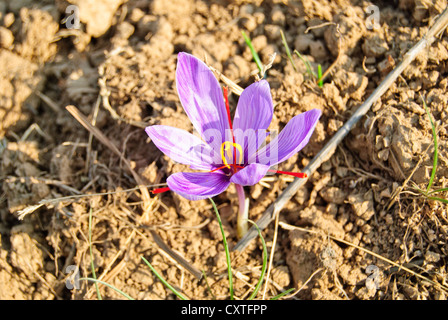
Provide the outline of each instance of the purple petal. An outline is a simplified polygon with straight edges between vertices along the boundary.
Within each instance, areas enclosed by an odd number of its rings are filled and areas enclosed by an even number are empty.
[[[145,129],[148,135],[157,147],[165,154],[173,160],[179,163],[190,165],[192,168],[206,170],[212,170],[215,168],[213,158],[214,153],[212,149],[199,138],[184,130],[173,127],[160,125],[153,125],[155,126],[150,126]]]
[[[273,114],[273,104],[269,84],[265,79],[252,84],[246,88],[240,96],[234,118],[233,125],[235,138],[235,142],[241,145],[245,153],[245,162],[247,162],[248,158],[256,152],[260,145],[264,142],[267,135],[266,129],[268,128],[272,120]]]
[[[209,198],[217,195],[226,190],[230,183],[229,178],[224,174],[217,172],[212,173],[208,172],[197,172],[193,173],[181,172],[170,175],[167,180],[167,183],[170,189],[189,200],[199,200]]]
[[[250,186],[255,184],[259,182],[266,174],[270,166],[256,163],[254,163],[247,166],[236,173],[232,175],[230,181],[233,183],[245,186]]]
[[[291,119],[277,137],[273,139],[270,143],[261,149],[254,155],[249,158],[249,163],[260,163],[273,166],[272,165],[285,161],[303,148],[308,143],[310,138],[321,115],[321,111],[318,109],[314,109],[298,115]]]
[[[215,150],[219,149],[225,138],[225,130],[229,129],[229,125],[227,113],[221,88],[216,78],[204,62],[189,54],[182,52],[178,54],[178,60],[176,74],[176,81],[179,98],[186,113],[190,119],[194,127],[199,133]]]

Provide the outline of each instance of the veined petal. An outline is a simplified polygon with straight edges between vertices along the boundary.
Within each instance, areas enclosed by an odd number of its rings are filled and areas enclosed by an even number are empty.
[[[255,184],[259,182],[266,174],[270,166],[256,163],[254,163],[247,166],[231,176],[230,182],[241,185],[246,186],[250,186]]]
[[[176,162],[188,165],[195,169],[212,170],[216,167],[212,158],[214,154],[213,150],[199,138],[184,130],[173,127],[161,125],[153,125],[155,126],[150,126],[145,129],[148,135],[157,147],[166,155]]]
[[[209,198],[217,195],[225,191],[230,184],[229,178],[224,174],[217,172],[212,173],[208,172],[197,172],[193,173],[181,172],[170,175],[167,180],[167,183],[170,189],[189,200],[199,200]]]
[[[269,83],[265,80],[261,80],[261,81],[253,83],[244,90],[239,99],[234,118],[233,125],[235,140],[235,142],[242,146],[245,154],[245,162],[247,162],[248,158],[256,152],[259,147],[265,140],[267,134],[266,130],[269,126],[272,120],[273,114],[273,104]]]
[[[214,150],[219,150],[220,146],[224,142],[226,129],[229,129],[229,125],[226,108],[224,102],[223,93],[217,80],[206,64],[192,55],[182,52],[178,54],[178,60],[176,74],[176,81],[178,94],[183,107],[194,127],[204,139],[208,143],[212,146]]]
[[[270,143],[261,149],[255,154],[249,158],[249,163],[259,163],[269,165],[271,166],[277,164],[286,160],[299,151],[308,143],[310,138],[321,115],[321,111],[318,109],[313,109],[298,115],[291,119],[277,137],[273,139]]]

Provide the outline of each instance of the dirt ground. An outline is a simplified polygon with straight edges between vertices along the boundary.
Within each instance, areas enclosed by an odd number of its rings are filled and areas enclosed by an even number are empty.
[[[80,277],[92,277],[92,262],[89,244],[89,214],[92,214],[91,232],[93,265],[97,277],[137,299],[178,299],[154,275],[141,259],[143,255],[168,282],[192,299],[229,299],[229,289],[222,237],[210,201],[188,201],[170,192],[148,197],[137,186],[139,182],[156,187],[162,185],[170,174],[188,169],[164,156],[147,137],[143,127],[154,124],[171,125],[191,132],[193,128],[180,103],[175,86],[176,53],[184,51],[195,55],[244,88],[253,82],[257,67],[240,31],[246,31],[265,65],[274,51],[277,55],[267,74],[276,110],[270,129],[281,129],[294,115],[317,107],[324,113],[308,146],[278,169],[299,172],[328,141],[428,29],[447,5],[447,0],[398,0],[394,1],[304,0],[207,1],[185,0],[17,0],[0,2],[0,238],[0,299],[98,299],[93,283],[75,280],[75,290],[66,282],[78,268]],[[448,188],[448,78],[448,34],[446,30],[430,49],[423,51],[348,135],[332,157],[321,166],[281,211],[279,228],[271,224],[262,232],[270,251],[275,234],[277,238],[268,287],[259,291],[257,298],[270,298],[292,287],[297,293],[287,299],[417,299],[446,300],[448,292],[448,205],[417,192],[415,187],[426,190],[433,166],[434,146],[430,122],[423,103],[424,98],[437,127],[438,147],[437,171],[431,189]],[[257,238],[243,252],[231,252],[236,299],[247,299],[258,279],[262,264],[262,244]],[[250,218],[255,222],[293,179],[284,175],[270,175],[253,187],[245,187],[250,199]],[[215,198],[231,248],[238,241],[235,230],[238,204],[235,189],[231,188]],[[320,88],[295,54],[295,71],[282,44],[281,29],[289,46],[304,55],[316,70],[319,63],[324,71],[334,64]],[[106,139],[101,142],[64,108],[73,104]],[[168,254],[170,250],[184,258],[189,264],[206,275],[201,280]],[[375,3],[380,13],[379,28],[368,29],[369,9]],[[122,295],[103,285],[98,286],[103,299],[125,299]],[[236,106],[238,95],[229,96],[232,109]],[[447,199],[448,191],[431,195]],[[114,144],[120,156],[109,146]]]

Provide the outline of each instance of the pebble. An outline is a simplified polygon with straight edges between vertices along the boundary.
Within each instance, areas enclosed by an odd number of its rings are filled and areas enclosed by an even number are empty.
[[[326,59],[324,58],[328,57],[328,52],[325,47],[322,41],[317,40],[315,41],[311,41],[309,45],[310,47],[310,54],[317,60]]]
[[[271,17],[272,23],[277,25],[282,26],[285,24],[285,20],[286,20],[285,16],[283,12],[279,6],[277,6],[273,8]]]
[[[360,193],[356,194],[352,194],[348,196],[348,200],[352,207],[356,215],[362,219],[362,220],[366,221],[370,220],[375,213],[374,206],[373,198],[373,194],[370,190],[365,194]]]
[[[372,36],[374,37],[366,38],[363,44],[362,45],[362,49],[366,57],[379,57],[385,54],[388,49],[389,51],[389,48],[385,40],[381,38],[377,35]]]
[[[439,262],[441,257],[440,258],[440,254],[428,250],[425,255],[425,260],[426,262],[435,263]]]
[[[257,22],[255,18],[256,17],[250,16],[252,15],[248,15],[243,17],[242,17],[239,22],[240,25],[242,29],[249,31],[247,32],[251,32],[255,30],[257,26]]]
[[[294,48],[301,53],[305,52],[309,48],[311,43],[313,40],[314,36],[311,34],[300,34],[296,39],[294,43]]]
[[[341,205],[344,204],[345,201],[347,197],[347,195],[342,189],[335,187],[330,187],[324,189],[319,192],[320,196],[327,202],[329,203],[333,203]]]
[[[273,41],[277,40],[281,38],[281,31],[280,33],[281,28],[277,25],[271,24],[266,24],[264,28],[266,34],[269,39]]]
[[[4,27],[0,27],[0,47],[4,48],[8,49],[7,48],[11,47],[14,41],[14,37],[12,32],[8,29]]]
[[[4,16],[3,23],[4,27],[9,28],[15,22],[15,18],[13,13],[11,11]]]

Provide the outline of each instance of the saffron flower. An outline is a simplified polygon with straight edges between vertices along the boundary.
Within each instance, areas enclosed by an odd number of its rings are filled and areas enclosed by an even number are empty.
[[[268,82],[264,80],[253,83],[244,90],[239,98],[233,121],[231,119],[226,88],[222,91],[217,79],[204,62],[189,54],[179,52],[176,74],[176,85],[181,104],[200,137],[183,130],[169,126],[155,125],[146,128],[146,132],[153,142],[160,150],[174,161],[187,165],[191,168],[203,172],[181,172],[170,175],[167,180],[168,188],[156,189],[153,193],[170,190],[190,200],[197,200],[214,197],[227,189],[231,183],[235,184],[239,197],[241,215],[244,210],[244,193],[243,186],[250,186],[256,184],[270,171],[289,174],[299,177],[307,177],[303,174],[271,170],[271,167],[288,159],[302,149],[308,142],[322,112],[318,109],[313,109],[293,117],[278,135],[263,147],[273,115],[273,104]]]

